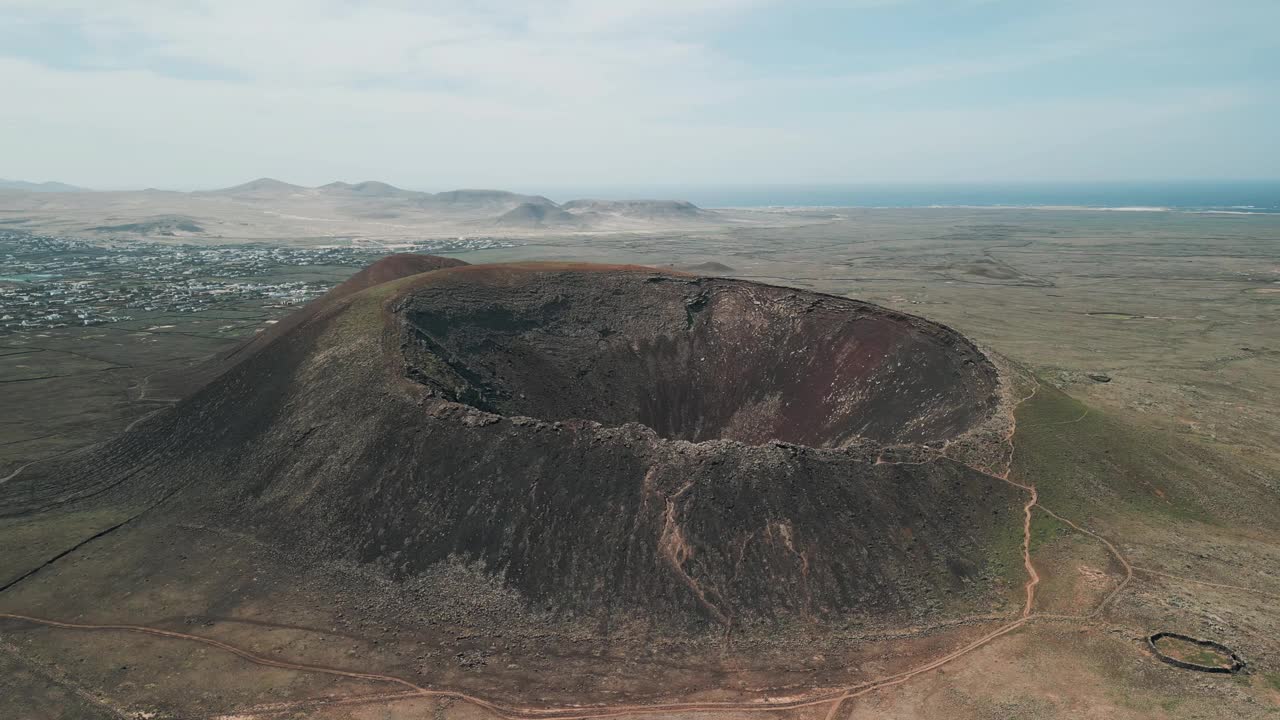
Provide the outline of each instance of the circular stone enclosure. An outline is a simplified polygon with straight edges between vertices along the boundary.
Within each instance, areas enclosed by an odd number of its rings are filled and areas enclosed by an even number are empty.
[[[1209,640],[1205,640],[1174,632],[1158,632],[1148,637],[1148,646],[1158,660],[1179,668],[1201,672],[1223,674],[1236,674],[1245,668],[1245,662],[1237,653],[1224,644]]]
[[[862,437],[880,443],[927,443],[951,439],[989,418],[999,403],[997,370],[971,342],[947,327],[867,303],[798,290],[733,280],[662,274],[649,270],[571,266],[548,270],[535,265],[523,271],[472,266],[434,273],[395,305],[404,327],[403,347],[409,376],[449,398],[489,412],[551,420],[585,419],[612,426],[641,422],[665,438],[699,442],[721,438],[755,444],[777,441],[820,447],[837,447]]]

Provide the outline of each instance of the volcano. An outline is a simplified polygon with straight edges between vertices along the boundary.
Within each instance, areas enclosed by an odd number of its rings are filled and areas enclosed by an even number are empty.
[[[947,441],[987,418],[995,407],[998,381],[990,363],[959,335],[938,326],[863,303],[727,279],[701,279],[582,267],[513,269],[475,266],[422,285],[397,305],[409,375],[444,397],[496,414],[555,420],[588,419],[607,426],[645,425],[662,438],[692,441],[735,440],[754,445],[774,441],[837,448],[859,438],[888,443]]]
[[[473,265],[422,256],[392,256],[227,356],[203,388],[99,450],[55,464],[6,489],[6,506],[24,512],[86,501],[143,500],[150,510],[243,532],[301,562],[333,560],[360,564],[392,582],[430,577],[434,568],[460,559],[536,606],[587,617],[618,613],[723,626],[900,613],[906,608],[939,607],[956,595],[990,599],[1001,551],[1021,529],[1022,495],[953,456],[998,457],[1010,413],[998,367],[970,340],[942,325],[856,300],[736,280],[701,277],[646,267],[548,263]]]

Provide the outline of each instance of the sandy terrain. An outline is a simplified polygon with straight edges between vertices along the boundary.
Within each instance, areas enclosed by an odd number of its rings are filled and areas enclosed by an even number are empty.
[[[0,594],[0,612],[65,623],[63,627],[10,618],[0,622],[0,657],[7,670],[0,695],[18,717],[526,717],[1063,718],[1269,718],[1280,714],[1280,531],[1274,511],[1280,491],[1280,342],[1274,321],[1280,272],[1280,218],[1039,210],[825,210],[758,214],[769,223],[615,235],[544,232],[514,234],[519,246],[461,254],[469,262],[539,259],[608,261],[691,268],[867,300],[943,322],[1030,370],[1004,461],[977,467],[1023,498],[1026,524],[1007,537],[1008,602],[1001,612],[960,625],[850,628],[811,637],[801,625],[784,634],[790,651],[695,633],[681,642],[654,642],[647,655],[624,652],[594,625],[541,635],[516,622],[496,629],[492,618],[515,612],[501,591],[485,600],[495,615],[472,617],[452,598],[414,596],[403,588],[376,586],[359,567],[293,568],[251,538],[148,515],[60,513],[0,519],[6,555],[1,585],[36,570]],[[111,435],[156,409],[137,388],[149,375],[230,346],[232,338],[63,330],[4,337],[0,392],[11,409],[0,437],[0,490],[24,479],[24,465]],[[1161,630],[1224,642],[1249,662],[1245,674],[1219,677],[1172,668],[1148,654],[1144,638]],[[472,597],[477,580],[461,567],[453,580]],[[94,631],[65,625],[136,625]]]

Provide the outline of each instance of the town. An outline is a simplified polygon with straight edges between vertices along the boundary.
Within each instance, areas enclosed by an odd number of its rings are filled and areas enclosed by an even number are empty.
[[[106,244],[77,239],[0,230],[0,335],[35,330],[102,325],[214,310],[264,310],[275,317],[320,295],[337,282],[388,252],[378,247],[331,247],[195,246],[136,241],[116,241]],[[487,238],[460,238],[395,248],[401,251],[447,253],[513,245],[512,241]]]

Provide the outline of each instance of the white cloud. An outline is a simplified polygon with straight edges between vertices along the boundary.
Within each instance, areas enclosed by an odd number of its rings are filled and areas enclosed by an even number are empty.
[[[636,114],[667,115],[721,99],[735,88],[724,80],[731,63],[695,42],[693,27],[725,13],[759,4],[761,0],[632,0],[548,2],[493,1],[474,3],[376,1],[355,4],[333,0],[191,0],[180,2],[50,0],[0,0],[0,21],[73,23],[89,38],[81,65],[106,69],[145,70],[189,78],[222,77],[274,88],[391,87],[485,98],[504,103],[576,111],[582,107],[607,105]]]
[[[424,73],[449,77],[470,73],[476,81],[498,84],[503,76],[537,71],[598,73],[609,71],[635,73],[675,61],[686,61],[700,49],[683,39],[691,23],[753,4],[756,0],[672,0],[549,3],[535,2],[398,2],[391,0],[355,3],[326,0],[194,0],[158,3],[127,0],[109,2],[2,0],[0,10],[9,21],[67,21],[100,38],[127,38],[139,47],[141,59],[182,61],[235,70],[250,78],[340,82],[382,75],[405,76]]]
[[[0,155],[16,175],[80,177],[82,182],[97,186],[150,185],[172,177],[179,183],[212,185],[239,181],[244,175],[277,174],[298,182],[318,183],[337,178],[373,177],[423,187],[512,184],[526,179],[568,182],[577,178],[608,179],[608,173],[633,173],[660,179],[665,165],[731,145],[735,149],[768,144],[780,131],[727,128],[687,128],[641,117],[609,105],[583,109],[577,118],[567,118],[562,109],[529,106],[443,92],[389,88],[284,88],[220,81],[190,82],[143,71],[66,72],[19,61],[0,60],[0,81],[10,102],[0,114]],[[99,169],[95,177],[84,177],[85,166]]]
[[[1077,0],[1061,13],[1009,32],[1022,41],[967,54],[926,48],[909,62],[858,62],[816,73],[764,67],[716,51],[711,35],[745,13],[759,11],[772,0],[484,0],[463,3],[440,0],[0,0],[0,26],[38,35],[40,28],[76,29],[78,37],[72,63],[31,50],[16,58],[0,45],[0,175],[57,179],[99,186],[170,184],[213,186],[265,174],[305,183],[376,178],[424,188],[535,183],[897,180],[1086,175],[1105,165],[1093,152],[1169,165],[1181,157],[1161,144],[1169,127],[1183,138],[1198,121],[1253,100],[1246,94],[1167,84],[1122,101],[1112,96],[1011,100],[961,107],[872,105],[854,114],[852,99],[904,89],[927,101],[929,87],[980,77],[995,77],[1116,47],[1145,34],[1163,38],[1186,21],[1163,16],[1143,25],[1136,9],[1114,23],[1094,23],[1101,0]],[[898,0],[865,0],[859,4],[881,13]]]
[[[65,178],[98,186],[144,186],[165,182],[201,186],[235,183],[259,174],[305,183],[376,178],[431,190],[463,185],[497,185],[748,181],[947,180],[1020,176],[1097,177],[1114,153],[1145,160],[1147,170],[1176,164],[1159,139],[1164,127],[1181,127],[1207,112],[1223,112],[1250,100],[1237,92],[1188,90],[1139,100],[1037,102],[993,109],[835,113],[821,116],[800,127],[760,127],[664,122],[599,107],[569,126],[560,112],[440,93],[366,88],[276,89],[226,82],[192,83],[137,70],[90,74],[59,71],[14,61],[0,61],[0,82],[15,101],[0,115],[0,154],[10,175]]]

